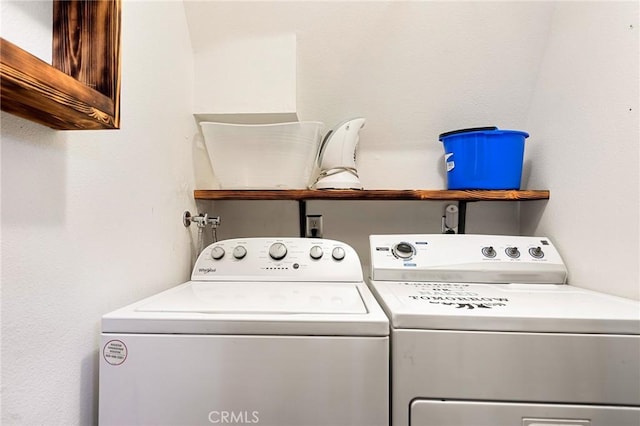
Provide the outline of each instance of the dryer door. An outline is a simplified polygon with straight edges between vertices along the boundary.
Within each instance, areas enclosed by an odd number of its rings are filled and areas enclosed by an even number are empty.
[[[423,400],[417,399],[410,405],[410,426],[464,426],[468,425],[481,426],[586,426],[637,426],[640,422],[640,407],[629,407],[582,405],[513,403],[470,401]]]

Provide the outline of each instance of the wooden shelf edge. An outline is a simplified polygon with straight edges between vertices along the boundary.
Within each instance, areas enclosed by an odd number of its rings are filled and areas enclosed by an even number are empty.
[[[449,200],[472,201],[521,201],[550,199],[550,190],[194,190],[194,199],[199,200],[304,200]]]

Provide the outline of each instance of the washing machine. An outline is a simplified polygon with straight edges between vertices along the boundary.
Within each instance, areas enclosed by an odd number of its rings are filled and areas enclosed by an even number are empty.
[[[476,235],[374,235],[370,237],[371,261],[371,287],[391,321],[391,413],[393,426],[578,426],[638,426],[640,422],[640,304],[636,301],[598,293],[567,284],[567,269],[550,238]]]
[[[99,403],[99,424],[104,425],[172,425],[251,424],[284,426],[321,425],[387,425],[389,421],[389,324],[386,316],[363,280],[361,264],[355,250],[342,242],[324,239],[282,238],[246,238],[221,241],[206,248],[197,259],[190,281],[103,316],[100,352]]]

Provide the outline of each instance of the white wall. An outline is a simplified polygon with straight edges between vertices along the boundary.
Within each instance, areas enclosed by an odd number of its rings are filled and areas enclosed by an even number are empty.
[[[53,6],[51,1],[47,0],[34,0],[30,1],[8,0],[2,0],[0,3],[0,15],[1,19],[0,32],[3,38],[17,45],[47,63],[51,63],[52,57],[52,28]]]
[[[181,2],[122,2],[122,60],[121,129],[113,131],[55,131],[2,112],[2,425],[49,425],[96,424],[97,418],[98,349],[100,316],[104,313],[186,280],[190,274],[193,239],[180,221],[184,209],[195,210],[191,142],[196,129],[191,110],[193,80],[193,61],[183,8]],[[45,49],[51,46],[45,39]]]
[[[258,113],[263,114],[296,113],[296,38],[294,33],[285,35],[234,38],[219,43],[204,51],[194,51],[195,87],[193,112],[197,114],[201,112],[208,114],[233,114]]]
[[[632,298],[640,299],[639,246],[639,163],[640,124],[639,119],[639,2],[563,2],[556,5],[549,40],[536,85],[527,127],[540,143],[532,144],[528,153],[532,168],[528,186],[551,189],[551,197],[544,209],[523,209],[523,232],[549,235],[555,241],[568,265],[571,284]]]
[[[367,121],[361,133],[359,171],[366,189],[445,188],[442,160],[443,149],[437,138],[440,133],[459,128],[489,125],[518,129],[524,128],[538,69],[544,50],[553,4],[545,2],[324,2],[320,1],[280,2],[185,2],[194,53],[200,57],[214,46],[238,38],[272,37],[279,34],[295,34],[297,38],[297,110],[300,120],[319,120],[331,127],[346,119],[358,116],[366,117]],[[207,86],[206,71],[197,72],[196,87]],[[255,102],[258,109],[262,103],[258,92]]]

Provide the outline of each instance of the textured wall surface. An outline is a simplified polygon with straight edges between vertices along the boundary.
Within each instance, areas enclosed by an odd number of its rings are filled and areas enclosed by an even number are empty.
[[[640,163],[639,141],[640,137],[639,6],[638,2],[564,2],[557,5],[544,58],[542,62],[528,121],[528,128],[536,134],[540,143],[530,145],[529,158],[535,167],[531,174],[529,186],[550,188],[552,196],[543,211],[523,208],[523,232],[545,234],[555,241],[568,265],[572,284],[622,296],[640,299],[639,245]]]
[[[23,49],[44,61],[51,64],[52,53],[51,49],[52,43],[52,17],[53,11],[52,2],[48,0],[32,0],[28,1],[12,0],[2,0],[0,3],[0,35],[7,40],[18,45]]]
[[[325,122],[329,128],[346,119],[361,116],[367,119],[360,141],[359,171],[365,188],[444,188],[443,149],[437,138],[441,132],[460,128],[494,125],[504,128],[523,129],[547,38],[553,4],[546,2],[213,2],[186,2],[185,6],[194,51],[200,56],[216,45],[238,38],[273,37],[279,34],[295,34],[297,38],[297,112],[301,120],[317,120]],[[201,79],[207,74],[201,71],[196,77],[196,87],[208,84]],[[256,91],[256,106],[263,104]]]

